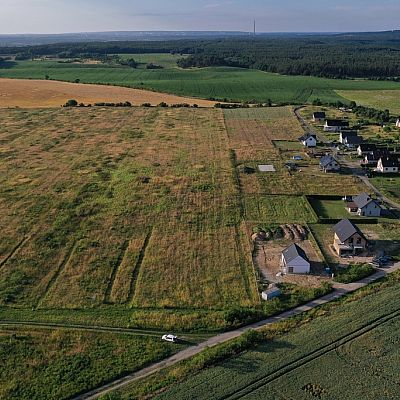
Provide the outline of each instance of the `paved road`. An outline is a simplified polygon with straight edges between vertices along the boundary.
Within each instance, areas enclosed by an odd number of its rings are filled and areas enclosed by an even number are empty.
[[[91,400],[96,399],[100,396],[125,386],[142,378],[146,377],[159,371],[164,368],[172,366],[197,354],[209,347],[213,347],[238,337],[249,330],[258,330],[276,322],[281,321],[300,314],[337,299],[347,294],[355,291],[399,269],[400,269],[400,262],[391,267],[383,269],[378,269],[375,274],[358,282],[349,284],[335,284],[333,292],[325,296],[298,307],[262,321],[228,332],[212,337],[206,341],[192,347],[186,349],[164,360],[139,371],[131,374],[84,394],[77,396],[72,400]]]

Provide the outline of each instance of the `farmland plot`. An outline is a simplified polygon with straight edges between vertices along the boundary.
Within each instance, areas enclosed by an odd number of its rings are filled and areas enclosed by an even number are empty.
[[[49,309],[97,307],[103,304],[122,304],[126,307],[195,307],[199,308],[228,307],[236,305],[251,306],[259,302],[249,253],[241,247],[240,230],[241,217],[239,196],[234,181],[227,136],[221,112],[217,110],[183,109],[92,109],[23,111],[19,110],[0,110],[3,123],[0,132],[2,163],[1,211],[8,228],[0,232],[1,237],[0,304]]]

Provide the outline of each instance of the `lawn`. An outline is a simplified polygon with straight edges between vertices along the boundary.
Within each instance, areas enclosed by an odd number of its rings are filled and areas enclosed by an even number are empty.
[[[310,204],[311,204],[318,216],[318,217],[326,219],[337,219],[348,218],[352,217],[346,208],[346,203],[342,200],[331,200],[315,198],[309,198]]]
[[[391,113],[396,115],[400,115],[400,107],[399,94],[397,90],[337,90],[337,94],[347,99],[351,100],[356,101],[356,103],[364,106],[371,107],[384,110],[389,109]]]
[[[83,331],[61,330],[48,330],[8,327],[0,329],[0,357],[2,361],[2,366],[0,374],[0,399],[8,400],[15,399],[21,400],[44,399],[65,399],[70,398],[79,393],[96,387],[118,377],[142,368],[146,365],[166,357],[184,348],[186,346],[162,342],[159,338],[110,333],[98,333]]]
[[[384,177],[386,176],[375,177],[370,179],[372,184],[386,196],[391,199],[395,202],[400,203],[400,176]]]
[[[162,70],[154,70],[134,69],[122,66],[98,64],[64,64],[53,61],[19,61],[11,68],[0,70],[0,77],[45,79],[46,75],[55,80],[72,81],[78,79],[84,83],[100,83],[141,88],[187,96],[203,98],[213,98],[221,100],[249,101],[253,100],[264,102],[270,99],[274,102],[287,102],[297,104],[302,104],[318,98],[325,102],[346,101],[334,90],[400,90],[400,84],[395,82],[388,82],[353,80],[333,80],[322,78],[299,76],[285,76],[253,70],[226,67],[182,70],[171,66],[170,61],[170,56],[167,55],[166,68]],[[135,55],[138,60],[142,59],[146,62],[150,59],[148,55],[144,56]],[[156,57],[152,56],[155,60],[160,59],[164,56]]]
[[[282,324],[281,329],[272,327],[266,330],[268,339],[260,345],[241,354],[204,369],[200,373],[192,374],[182,366],[177,366],[170,376],[175,376],[175,380],[179,380],[179,371],[189,372],[189,377],[155,396],[159,400],[175,400],[191,398],[200,400],[235,399],[239,398],[254,399],[279,399],[283,398],[302,399],[318,398],[327,399],[349,398],[354,399],[397,398],[398,386],[396,379],[398,359],[400,355],[398,343],[400,336],[399,305],[400,284],[394,284],[365,296],[360,295],[325,307],[312,313],[293,329],[289,322]],[[147,383],[131,385],[119,393],[122,399],[128,399],[135,395],[139,398],[146,398],[137,394],[145,387],[154,394],[157,389],[157,382],[149,379]],[[289,333],[281,333],[288,329]]]

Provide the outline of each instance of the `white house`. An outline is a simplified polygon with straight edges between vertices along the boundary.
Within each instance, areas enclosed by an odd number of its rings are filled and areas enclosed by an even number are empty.
[[[375,144],[374,144],[363,143],[358,146],[357,151],[358,156],[362,157],[363,156],[367,155],[369,153],[376,151],[377,148]]]
[[[400,172],[399,171],[400,165],[398,156],[390,155],[389,156],[385,156],[380,158],[377,165],[377,172],[379,172],[383,174],[396,173]]]
[[[309,274],[311,269],[310,262],[306,254],[303,249],[298,246],[297,244],[293,244],[286,249],[282,253],[281,262],[281,266],[284,273],[289,274]]]
[[[317,145],[317,137],[315,134],[307,133],[306,134],[299,138],[299,140],[303,145],[304,146],[309,148],[316,147]]]
[[[342,130],[349,129],[349,123],[348,121],[336,120],[326,120],[324,127],[324,131],[329,132],[341,132]]]
[[[398,119],[397,119],[396,123],[396,127],[400,128],[400,118]]]
[[[378,202],[366,193],[362,193],[354,198],[349,202],[347,204],[347,208],[350,213],[355,213],[359,216],[373,217],[377,217],[381,216],[381,212],[382,210]]]
[[[327,173],[328,172],[336,172],[340,171],[340,166],[336,159],[333,156],[329,155],[324,155],[320,160],[320,168],[323,172]]]

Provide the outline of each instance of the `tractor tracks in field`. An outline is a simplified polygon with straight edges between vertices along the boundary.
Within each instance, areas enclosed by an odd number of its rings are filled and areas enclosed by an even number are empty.
[[[5,259],[0,262],[0,271],[10,259],[18,253],[18,252],[26,243],[31,237],[32,236],[28,236],[26,237],[25,237],[19,242],[17,244],[12,250],[9,254],[9,255],[5,257]]]
[[[357,339],[384,324],[389,322],[394,319],[400,317],[400,311],[398,310],[380,317],[352,332],[343,336],[329,344],[323,346],[314,351],[291,362],[279,368],[268,375],[253,381],[246,387],[232,394],[219,398],[219,400],[234,400],[243,398],[266,385],[273,382],[291,372],[333,351],[335,351],[342,346]]]

